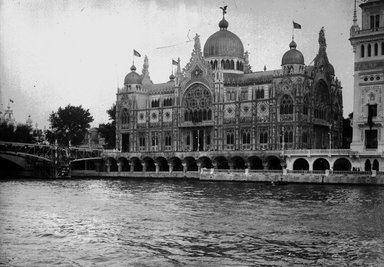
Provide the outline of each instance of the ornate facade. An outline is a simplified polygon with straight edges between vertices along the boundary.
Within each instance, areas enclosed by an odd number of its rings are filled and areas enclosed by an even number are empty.
[[[355,6],[354,22],[351,28],[351,35],[350,39],[355,56],[354,81],[353,139],[351,145],[351,149],[359,152],[371,152],[375,153],[384,151],[384,133],[383,129],[384,123],[384,29],[384,0],[370,0],[361,4],[362,14],[362,28],[358,27]]]
[[[175,75],[171,75],[167,83],[155,84],[150,80],[148,58],[145,56],[142,74],[137,73],[135,65],[131,67],[131,72],[126,75],[123,87],[118,89],[116,107],[116,148],[122,152],[146,153],[160,152],[227,151],[263,151],[270,150],[318,148],[339,148],[342,144],[342,119],[343,109],[341,84],[335,76],[335,71],[328,59],[326,51],[327,46],[323,28],[319,34],[319,44],[318,53],[312,65],[305,65],[303,54],[297,49],[297,45],[293,39],[289,45],[289,50],[282,55],[281,69],[252,72],[248,56],[239,37],[228,30],[229,23],[223,17],[219,24],[219,30],[207,39],[202,50],[198,34],[194,39],[194,47],[190,60],[182,70],[179,58]]]

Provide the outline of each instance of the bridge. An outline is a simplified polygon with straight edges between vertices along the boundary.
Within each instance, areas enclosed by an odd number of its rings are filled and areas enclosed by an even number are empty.
[[[73,147],[69,148],[57,146],[38,144],[7,142],[0,141],[0,176],[5,177],[10,174],[20,176],[32,176],[38,178],[43,178],[56,177],[59,171],[66,168],[69,169],[72,162],[77,160],[92,159],[101,159],[102,150],[98,149],[81,148]]]

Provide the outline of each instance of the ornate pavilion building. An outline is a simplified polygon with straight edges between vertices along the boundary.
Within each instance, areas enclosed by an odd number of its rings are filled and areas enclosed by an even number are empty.
[[[149,62],[146,56],[141,74],[137,73],[135,65],[131,67],[131,72],[126,75],[123,88],[118,88],[116,106],[116,149],[136,157],[142,162],[142,158],[162,155],[166,158],[180,152],[184,158],[178,159],[184,162],[187,157],[197,160],[200,156],[204,155],[207,168],[212,164],[224,168],[243,168],[246,161],[255,168],[281,168],[284,164],[278,152],[285,149],[306,149],[339,148],[342,144],[342,122],[343,116],[342,87],[335,75],[335,71],[327,56],[326,50],[327,46],[323,28],[320,31],[318,53],[311,66],[306,65],[303,54],[297,49],[297,45],[293,38],[289,45],[289,50],[281,54],[281,69],[252,72],[247,53],[240,38],[228,29],[229,24],[224,17],[219,23],[219,30],[210,36],[202,49],[198,34],[194,39],[194,48],[190,60],[182,70],[179,58],[175,75],[171,75],[167,83],[153,84],[149,74]],[[237,161],[228,159],[233,155],[239,155],[245,152],[254,154],[254,161],[248,156]],[[269,151],[276,151],[275,160],[268,162],[262,155]],[[215,154],[215,158],[209,156]]]

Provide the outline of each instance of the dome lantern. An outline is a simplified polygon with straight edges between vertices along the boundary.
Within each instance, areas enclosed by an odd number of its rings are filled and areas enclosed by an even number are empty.
[[[297,45],[295,41],[292,39],[291,43],[289,44],[290,50],[289,50],[283,55],[282,59],[282,63],[281,65],[299,64],[304,65],[304,57],[302,53],[298,50],[296,49]]]

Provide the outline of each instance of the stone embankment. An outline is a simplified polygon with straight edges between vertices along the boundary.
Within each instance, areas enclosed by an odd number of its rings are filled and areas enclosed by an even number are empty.
[[[204,181],[220,181],[243,182],[260,182],[276,184],[287,183],[302,183],[325,184],[349,184],[372,185],[384,185],[384,173],[380,172],[356,172],[334,171],[296,171],[252,170],[231,170],[233,171],[223,170],[203,169],[200,173],[196,172],[148,172],[107,172],[85,171],[72,171],[72,178],[129,178],[164,179],[192,179]]]

